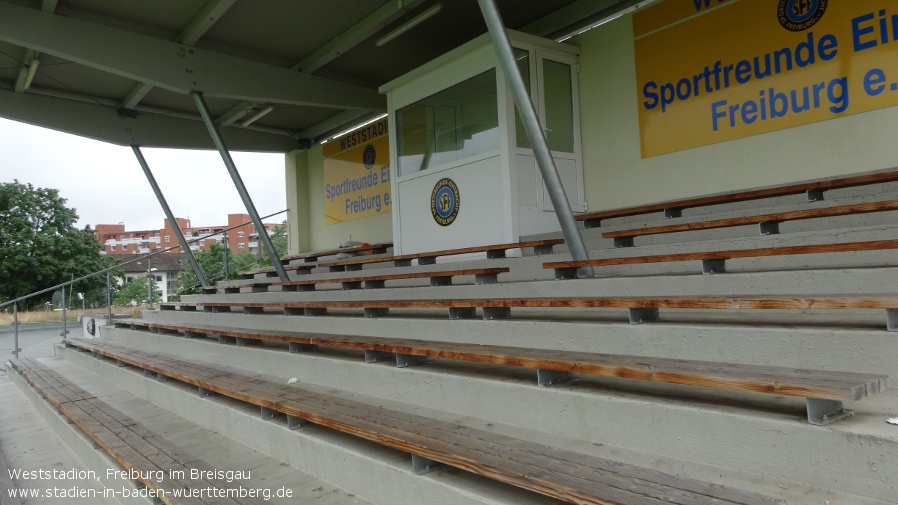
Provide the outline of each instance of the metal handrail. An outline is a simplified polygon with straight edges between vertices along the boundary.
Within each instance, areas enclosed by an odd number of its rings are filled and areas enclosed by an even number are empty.
[[[15,328],[14,341],[14,355],[18,358],[19,353],[17,308],[18,302],[59,289],[64,289],[73,284],[111,271],[126,265],[147,259],[183,247],[179,244],[152,253],[146,254],[132,260],[126,261],[60,284],[1,303],[0,309],[13,304],[14,323]],[[253,224],[253,221],[249,221],[192,239],[187,241],[188,245],[249,224]],[[62,316],[63,330],[62,335],[64,339],[67,332],[66,325],[66,307],[65,294],[63,290],[63,312]],[[107,274],[107,302],[109,306],[109,315],[111,323],[111,296],[109,292],[109,278]],[[265,219],[290,211],[286,209],[260,218]]]

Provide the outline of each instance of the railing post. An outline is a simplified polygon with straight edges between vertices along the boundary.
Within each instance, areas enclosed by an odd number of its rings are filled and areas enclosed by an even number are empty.
[[[63,339],[66,339],[67,333],[67,314],[66,293],[66,289],[64,284],[62,290],[62,321],[63,323],[62,334]]]
[[[565,241],[571,253],[572,259],[576,261],[589,260],[588,252],[578,228],[561,180],[546,140],[544,132],[522,77],[517,67],[505,26],[494,0],[478,0],[479,4],[496,52],[499,64],[504,74],[535,156],[551,201],[560,224]],[[592,267],[580,268],[580,275],[592,277],[594,273]]]
[[[18,326],[17,307],[17,303],[14,303],[13,312],[14,334],[14,354],[17,359],[19,356],[19,347]]]
[[[279,278],[283,282],[289,281],[288,275],[275,249],[247,190],[228,151],[218,128],[200,92],[194,91],[191,93],[210,134],[217,148],[252,221]]]
[[[107,298],[107,325],[112,325],[113,318],[112,313],[112,296],[111,289],[110,272],[106,271],[106,276]]]
[[[154,296],[153,289],[153,283],[154,277],[152,273],[151,263],[151,259],[148,259],[147,272],[147,285],[148,301],[149,305],[147,309],[152,310],[154,309],[153,300]]]

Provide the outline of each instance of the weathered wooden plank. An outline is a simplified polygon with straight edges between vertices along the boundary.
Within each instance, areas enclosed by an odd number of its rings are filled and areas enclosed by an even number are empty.
[[[664,262],[729,259],[786,255],[817,254],[877,250],[898,249],[898,240],[880,240],[874,241],[775,247],[729,250],[655,255],[595,259],[579,261],[548,262],[543,264],[543,269],[572,268],[578,268],[586,266],[607,266]]]
[[[417,253],[393,256],[374,256],[323,263],[318,264],[319,267],[324,267],[354,265],[393,261],[403,261],[424,258],[428,258],[481,252],[505,250],[532,247],[545,247],[557,245],[564,243],[563,239],[545,239],[519,242],[515,243],[495,244]]]
[[[683,223],[671,225],[651,226],[641,228],[621,230],[601,233],[603,238],[612,238],[629,237],[697,230],[711,229],[734,226],[755,224],[765,222],[775,222],[847,215],[898,210],[898,201],[885,201],[809,209],[768,214]]]
[[[898,170],[887,171],[854,176],[820,180],[757,189],[753,190],[722,193],[691,198],[672,200],[651,204],[599,211],[577,215],[575,219],[579,221],[596,220],[630,216],[660,211],[670,208],[681,209],[711,205],[804,193],[811,190],[824,190],[850,187],[894,181],[898,180]]]

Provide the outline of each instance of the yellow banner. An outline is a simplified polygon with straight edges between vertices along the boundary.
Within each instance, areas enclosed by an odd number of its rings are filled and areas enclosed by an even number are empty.
[[[324,161],[324,179],[326,224],[333,224],[389,212],[391,211],[391,192],[389,158],[389,143],[387,119],[384,118],[333,140],[323,145]]]
[[[898,5],[892,0],[835,1],[821,0],[665,0],[634,15],[635,46],[642,156],[649,157],[898,105]]]

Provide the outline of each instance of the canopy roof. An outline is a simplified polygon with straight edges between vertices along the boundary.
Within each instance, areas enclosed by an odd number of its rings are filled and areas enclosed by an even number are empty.
[[[376,88],[487,31],[476,0],[71,0],[0,0],[0,113],[2,117],[121,145],[181,148],[214,148],[190,92],[201,91],[231,150],[287,152],[304,146],[386,111],[386,100]],[[507,27],[547,38],[561,38],[638,3],[634,0],[497,0]]]

